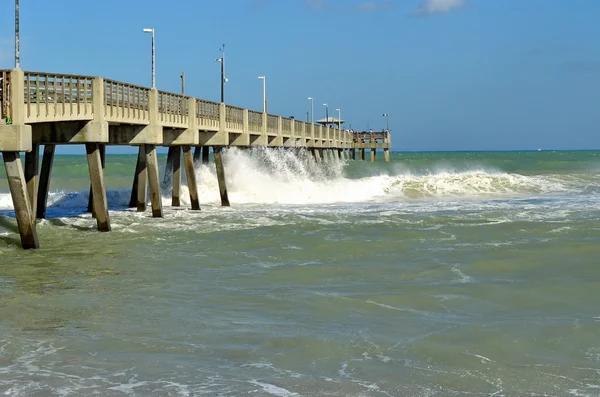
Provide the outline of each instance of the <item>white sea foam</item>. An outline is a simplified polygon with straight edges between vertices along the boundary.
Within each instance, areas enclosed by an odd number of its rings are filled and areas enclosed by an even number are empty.
[[[304,152],[256,149],[250,152],[233,148],[226,151],[224,158],[227,183],[230,201],[236,204],[316,204],[361,203],[377,201],[408,201],[429,198],[470,198],[519,197],[539,194],[573,192],[585,190],[593,183],[600,189],[600,180],[586,180],[582,182],[568,175],[527,176],[483,169],[475,169],[468,171],[457,171],[437,166],[428,171],[416,174],[406,167],[395,167],[395,173],[390,175],[391,168],[371,168],[372,175],[359,178],[350,178],[346,174],[350,163],[342,161],[325,162],[319,166]],[[213,164],[199,166],[197,175],[200,201],[205,204],[219,203],[220,197],[215,168]],[[76,192],[54,191],[49,194],[49,206],[62,209],[87,207],[88,191]],[[124,189],[107,191],[107,198],[111,207],[127,207],[131,191]],[[9,193],[1,193],[0,198],[0,210],[12,210],[12,201]],[[189,206],[188,190],[184,183],[181,190],[181,203]],[[162,205],[169,206],[171,201],[167,189],[163,189]]]

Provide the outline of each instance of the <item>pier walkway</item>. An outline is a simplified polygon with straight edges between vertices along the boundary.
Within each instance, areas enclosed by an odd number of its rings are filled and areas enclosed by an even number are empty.
[[[0,144],[23,248],[38,248],[39,244],[35,221],[45,217],[50,174],[56,145],[85,144],[91,184],[89,209],[97,221],[98,231],[110,231],[110,224],[104,179],[105,145],[126,145],[139,147],[130,206],[146,211],[148,183],[150,188],[150,200],[153,217],[162,217],[162,208],[156,145],[169,147],[167,167],[173,178],[173,206],[179,206],[181,152],[183,156],[192,210],[200,210],[194,166],[200,161],[208,163],[208,150],[212,145],[219,184],[222,205],[229,205],[222,156],[223,147],[254,147],[295,148],[309,150],[316,162],[356,158],[356,148],[363,161],[365,149],[371,149],[371,160],[375,161],[376,150],[382,148],[387,162],[391,145],[389,133],[353,133],[283,117],[97,77],[32,72],[15,69],[0,71]],[[39,165],[39,145],[44,145],[41,172]],[[21,164],[20,152],[25,152],[25,167]]]

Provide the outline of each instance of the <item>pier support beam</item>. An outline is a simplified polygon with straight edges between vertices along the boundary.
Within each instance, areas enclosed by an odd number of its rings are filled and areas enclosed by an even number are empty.
[[[195,169],[193,157],[192,152],[190,146],[182,146],[184,162],[188,188],[190,197],[191,209],[194,210],[200,210],[199,198],[198,197],[198,192],[195,174]]]
[[[93,200],[93,191],[91,183],[90,184],[89,194],[88,201],[88,213],[92,213],[92,217],[96,217],[94,209]],[[105,169],[105,155],[106,149],[105,145],[100,145],[100,154],[102,167],[103,173]]]
[[[207,165],[209,164],[209,146],[203,146],[202,149],[202,164]],[[213,146],[213,152],[215,148]]]
[[[43,219],[46,217],[47,203],[49,190],[49,186],[55,151],[55,144],[46,144],[44,147],[40,177],[37,195],[37,219]]]
[[[221,199],[222,206],[230,206],[226,184],[224,168],[222,156],[222,147],[218,146],[214,146],[213,150],[218,181]]]
[[[371,162],[376,162],[376,150],[377,149],[373,148],[371,150]]]
[[[148,144],[144,145],[146,157],[146,169],[148,180],[150,187],[150,195],[153,217],[162,217],[163,215],[160,186],[158,164],[155,145]]]
[[[93,197],[93,211],[96,218],[98,231],[107,232],[111,230],[108,209],[104,179],[104,173],[102,155],[104,145],[95,143],[86,143],[86,149],[92,192],[91,197]]]
[[[172,190],[172,207],[180,207],[181,177],[181,146],[173,146],[169,147],[163,182],[164,186],[168,186],[170,179]]]
[[[314,148],[312,149],[311,149],[313,156],[317,164],[318,165],[322,164],[321,163],[320,149],[316,149]]]
[[[28,192],[19,152],[2,152],[3,159],[14,208],[22,246],[25,249],[39,248],[39,243],[35,221],[32,214],[31,206],[29,202]]]
[[[201,153],[202,149],[200,146],[198,146],[194,148],[193,158],[193,162],[195,166],[198,166],[200,162]]]
[[[37,214],[37,200],[39,177],[39,145],[35,144],[32,144],[32,152],[25,152],[25,176],[29,200],[30,200],[32,220],[35,221]]]
[[[129,205],[130,208],[137,208],[138,212],[144,212],[146,207],[146,196],[147,186],[145,168],[145,151],[143,150],[143,146],[139,146],[138,151],[138,157],[136,163],[136,167],[132,187]],[[143,185],[143,192],[140,191],[140,176],[142,177],[141,185]],[[140,192],[144,196],[140,197]],[[141,198],[142,202],[138,201]],[[140,204],[142,205],[140,208]]]
[[[389,149],[384,149],[384,158],[385,162],[390,162],[390,156]]]
[[[366,149],[362,148],[360,149],[359,150],[359,158],[361,161],[365,161],[365,150]]]

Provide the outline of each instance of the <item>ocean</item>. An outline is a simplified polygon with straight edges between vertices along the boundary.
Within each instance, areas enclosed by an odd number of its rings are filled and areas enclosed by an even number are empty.
[[[334,161],[317,167],[303,153],[257,150],[249,153],[230,148],[224,156],[231,207],[221,207],[214,165],[199,167],[198,176],[201,211],[191,212],[184,186],[181,208],[171,208],[167,182],[163,191],[164,219],[127,209],[136,156],[107,154],[105,173],[113,232],[99,234],[94,220],[86,213],[89,178],[85,156],[56,156],[51,180],[48,219],[38,222],[40,250],[21,250],[5,176],[0,179],[0,396],[208,396],[600,396],[600,152],[471,152],[393,153],[391,162]]]

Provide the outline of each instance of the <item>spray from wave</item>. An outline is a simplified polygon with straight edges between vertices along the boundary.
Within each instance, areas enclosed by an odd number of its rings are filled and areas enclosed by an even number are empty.
[[[467,198],[471,199],[580,191],[589,189],[590,183],[594,186],[594,191],[600,190],[600,179],[582,181],[571,175],[549,175],[527,176],[483,169],[476,169],[465,171],[449,171],[447,167],[414,174],[410,168],[404,168],[390,175],[391,167],[371,167],[372,176],[352,177],[353,172],[360,166],[363,176],[366,164],[359,162],[327,161],[318,166],[306,151],[275,150],[258,148],[251,151],[245,151],[232,148],[226,151],[224,158],[227,184],[230,200],[234,204],[299,204],[303,205],[413,200],[427,198]],[[204,204],[218,204],[220,200],[218,182],[214,165],[199,165],[197,172],[200,202]],[[50,192],[48,206],[62,209],[87,207],[88,192],[56,192]],[[119,191],[107,191],[107,197],[111,208],[126,208],[129,202],[130,191],[124,189]],[[3,192],[0,196],[0,209],[13,209],[10,194]],[[163,186],[163,205],[170,205],[170,186]],[[184,184],[181,193],[181,201],[183,205],[189,204],[188,190]]]

